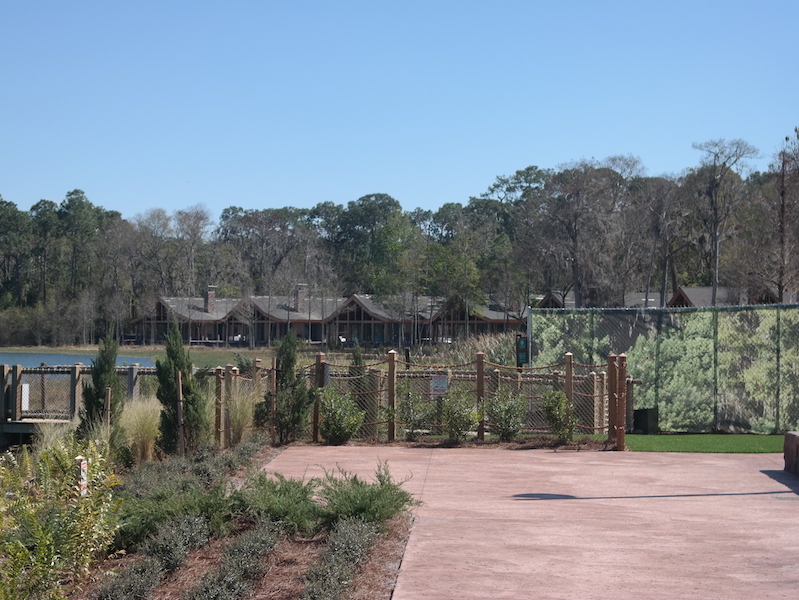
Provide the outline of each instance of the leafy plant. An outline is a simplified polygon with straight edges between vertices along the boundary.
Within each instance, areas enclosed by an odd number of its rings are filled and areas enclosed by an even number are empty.
[[[486,409],[486,415],[490,431],[497,434],[502,442],[512,442],[525,426],[526,408],[526,400],[506,387],[500,387],[491,401],[487,402]]]
[[[450,388],[443,399],[441,409],[442,426],[450,442],[457,443],[464,440],[468,432],[472,431],[478,424],[480,417],[475,410],[472,396],[468,391],[462,388]]]
[[[61,582],[85,578],[90,565],[110,546],[117,526],[117,504],[112,495],[112,488],[118,481],[107,465],[105,453],[92,441],[80,442],[70,436],[33,455],[25,448],[16,456],[6,452],[0,461],[0,516],[3,524],[0,533],[0,554],[4,556],[0,580],[1,593],[10,598],[61,598]],[[78,478],[76,455],[86,460],[85,489]]]
[[[335,388],[328,386],[321,389],[318,393],[320,404],[320,433],[322,437],[328,444],[339,445],[348,442],[364,422],[365,411],[359,409],[352,395],[339,393]]]
[[[404,425],[406,441],[416,441],[421,431],[428,428],[432,415],[431,405],[423,399],[421,394],[411,390],[407,381],[402,381],[397,387],[397,416],[400,422]]]
[[[568,444],[572,442],[575,429],[574,408],[569,402],[566,394],[560,391],[550,390],[543,395],[543,407],[547,421],[556,435],[559,443],[564,444]]]

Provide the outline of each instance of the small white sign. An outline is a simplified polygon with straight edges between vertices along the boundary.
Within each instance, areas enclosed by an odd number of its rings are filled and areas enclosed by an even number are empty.
[[[438,374],[432,376],[431,383],[431,395],[436,396],[442,396],[446,394],[448,389],[448,378],[446,374]]]

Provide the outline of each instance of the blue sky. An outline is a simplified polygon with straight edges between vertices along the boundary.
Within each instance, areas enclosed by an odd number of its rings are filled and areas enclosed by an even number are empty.
[[[175,210],[202,203],[216,219],[224,208],[310,207],[326,200],[342,205],[371,193],[389,193],[406,209],[434,209],[446,202],[465,202],[483,192],[498,177],[532,165],[550,169],[571,161],[623,154],[639,157],[649,175],[676,174],[699,163],[701,155],[691,144],[721,138],[746,140],[762,152],[754,167],[763,170],[799,121],[799,80],[796,70],[799,1],[495,1],[316,2],[139,0],[135,2],[33,1],[2,3],[0,14],[0,195],[25,210],[42,198],[60,202],[69,190],[81,188],[92,202],[130,218],[151,208]]]

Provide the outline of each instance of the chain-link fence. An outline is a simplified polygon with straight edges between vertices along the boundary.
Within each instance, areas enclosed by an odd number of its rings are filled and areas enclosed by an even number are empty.
[[[660,429],[664,431],[713,431],[777,433],[799,427],[799,306],[775,305],[751,307],[721,307],[701,309],[600,309],[532,311],[529,322],[531,330],[531,361],[534,366],[551,363],[567,351],[574,353],[576,362],[601,363],[611,353],[627,353],[628,373],[636,380],[634,409],[657,409]]]

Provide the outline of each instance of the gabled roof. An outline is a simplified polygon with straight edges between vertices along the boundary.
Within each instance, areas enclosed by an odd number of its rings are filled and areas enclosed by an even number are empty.
[[[196,322],[220,322],[225,320],[237,307],[243,301],[240,299],[235,299],[215,298],[215,309],[210,312],[206,311],[204,298],[162,297],[158,299],[162,303],[181,320]]]
[[[667,303],[667,307],[707,307],[712,306],[712,286],[699,286],[695,287],[685,286],[681,286]],[[716,306],[722,306],[745,305],[744,298],[731,288],[719,287],[717,289]]]
[[[278,322],[323,322],[338,311],[343,304],[347,302],[347,298],[340,297],[334,298],[327,298],[309,297],[305,299],[305,310],[297,311],[296,301],[293,296],[255,296],[250,299],[258,311],[271,320]]]

